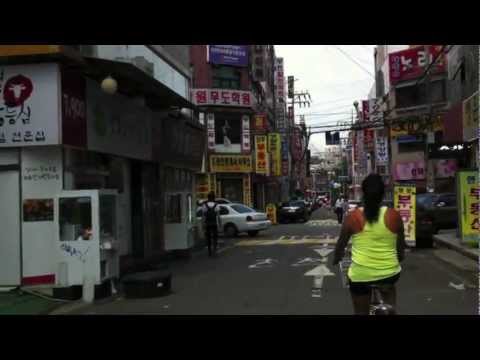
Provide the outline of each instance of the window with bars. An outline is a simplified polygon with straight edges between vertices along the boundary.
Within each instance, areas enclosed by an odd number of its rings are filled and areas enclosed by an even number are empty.
[[[212,87],[215,88],[228,89],[232,89],[239,90],[241,85],[241,75],[239,70],[233,67],[225,66],[219,66],[213,68],[213,80]]]

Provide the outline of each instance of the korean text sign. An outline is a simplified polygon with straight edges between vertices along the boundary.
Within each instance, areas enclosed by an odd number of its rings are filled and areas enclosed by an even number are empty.
[[[268,174],[268,164],[267,141],[267,136],[262,135],[260,136],[255,136],[255,148],[256,164],[255,169],[256,173],[261,174]]]
[[[208,62],[215,64],[228,65],[233,66],[244,67],[248,66],[248,46],[244,45],[208,45]]]
[[[415,79],[423,75],[425,69],[428,63],[429,62],[423,46],[412,48],[389,54],[389,73],[390,83],[393,85],[401,81]],[[446,71],[446,67],[444,55],[440,55],[440,57],[432,68],[430,73],[434,74],[444,72]],[[430,63],[441,53],[442,46],[438,46],[430,45]]]
[[[48,145],[59,145],[60,103],[59,89],[60,79],[59,68],[57,64],[31,64],[29,65],[0,66],[0,147]]]
[[[399,213],[404,224],[405,238],[406,241],[416,241],[416,189],[415,185],[401,184],[396,184],[394,187],[394,207]]]
[[[250,173],[252,170],[252,165],[251,156],[245,155],[210,155],[210,171],[216,173]]]
[[[281,137],[279,133],[272,133],[268,135],[269,147],[269,151],[272,157],[272,176],[282,176],[282,170]]]
[[[425,179],[426,175],[425,160],[418,160],[416,161],[398,162],[394,163],[394,180],[412,180]]]
[[[470,171],[461,171],[457,173],[457,178],[458,200],[457,200],[459,211],[459,219],[461,239],[464,240],[478,240],[480,232],[479,217],[479,207],[480,187],[478,182],[479,180],[478,172]]]
[[[253,102],[253,96],[252,92],[248,91],[237,90],[221,89],[193,89],[192,94],[193,102],[198,106],[216,106],[239,107],[245,107],[250,108],[254,105]]]

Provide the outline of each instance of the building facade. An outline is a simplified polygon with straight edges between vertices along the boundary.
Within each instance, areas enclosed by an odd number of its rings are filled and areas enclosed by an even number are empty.
[[[0,285],[9,286],[47,284],[54,286],[80,285],[86,275],[94,277],[97,284],[141,263],[152,261],[169,250],[186,249],[193,247],[188,231],[193,225],[187,194],[194,195],[194,173],[202,166],[198,156],[177,166],[172,176],[161,153],[169,149],[184,154],[174,146],[187,141],[202,144],[205,130],[198,123],[189,92],[191,77],[189,69],[181,66],[181,61],[171,62],[176,56],[162,57],[154,46],[136,45],[16,45],[0,47],[0,86],[2,90],[0,137],[0,176],[5,184],[0,195],[1,203],[12,205],[1,212],[9,215],[2,220],[2,227],[8,235],[8,241],[1,241],[2,266]],[[182,130],[170,130],[169,117],[181,123]],[[169,200],[169,191],[183,195],[175,201]],[[105,86],[108,76],[112,77],[119,86]],[[168,183],[182,184],[182,189],[170,190]],[[173,224],[180,225],[182,231],[171,231]],[[170,217],[173,202],[177,212]],[[195,129],[190,132],[184,130],[192,124]],[[171,133],[183,134],[174,138]],[[179,181],[166,181],[172,177]]]

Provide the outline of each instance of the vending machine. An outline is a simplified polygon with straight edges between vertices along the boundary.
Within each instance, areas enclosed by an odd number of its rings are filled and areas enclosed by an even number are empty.
[[[117,190],[76,190],[74,191],[63,191],[55,198],[54,207],[54,219],[56,231],[56,251],[57,255],[56,286],[63,287],[82,285],[89,281],[97,285],[119,277],[119,246],[118,215],[119,211]]]

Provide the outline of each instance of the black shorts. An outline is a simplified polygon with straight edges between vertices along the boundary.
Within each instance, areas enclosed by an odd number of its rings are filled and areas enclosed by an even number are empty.
[[[352,282],[349,278],[349,288],[351,293],[355,295],[366,295],[370,294],[370,286],[373,285],[393,285],[398,281],[400,277],[400,273],[399,273],[395,275],[394,276],[379,280],[370,282]]]

